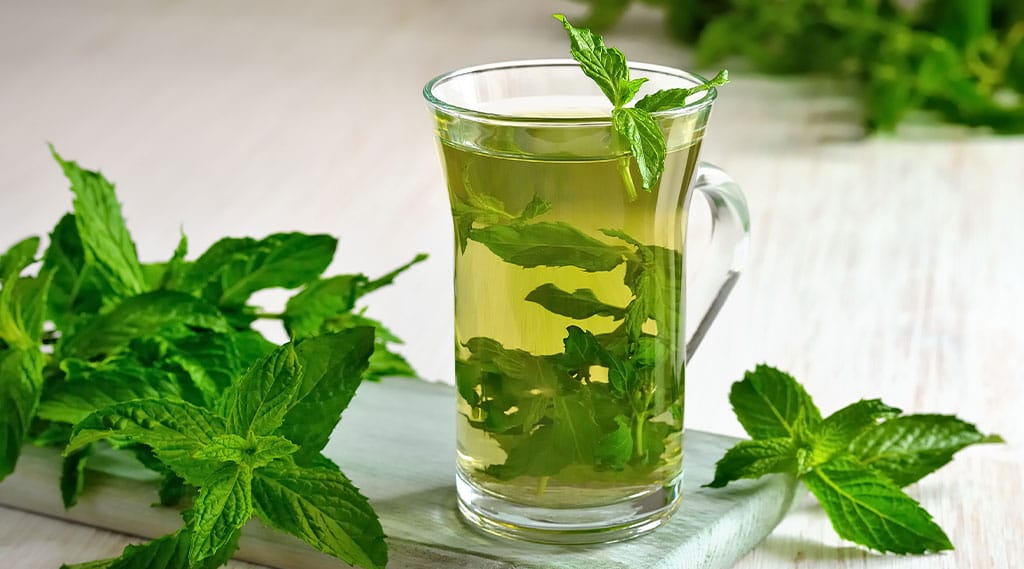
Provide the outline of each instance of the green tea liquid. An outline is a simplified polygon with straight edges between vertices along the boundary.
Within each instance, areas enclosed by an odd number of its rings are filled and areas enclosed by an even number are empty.
[[[455,282],[456,379],[458,388],[458,468],[463,479],[487,493],[518,504],[557,508],[598,506],[630,499],[676,483],[682,472],[682,418],[684,357],[682,283],[686,195],[696,162],[699,143],[670,150],[659,186],[646,192],[629,156],[580,157],[565,150],[572,142],[532,137],[528,130],[476,125],[476,140],[495,142],[499,149],[469,148],[442,140],[442,151],[456,223]],[[588,270],[575,266],[522,266],[504,259],[474,237],[476,231],[498,224],[521,228],[533,223],[564,224],[623,253],[625,261],[610,270]],[[544,288],[572,293],[586,288],[584,295],[612,308],[590,316],[572,299],[553,297],[544,304],[527,300],[531,293]],[[589,355],[591,364],[580,367],[565,340],[572,326],[600,341],[602,356]],[[623,313],[638,297],[637,288],[645,286],[642,301],[650,306],[640,312],[640,329],[627,333]],[[547,204],[546,212],[521,222],[515,219],[533,203]],[[630,200],[622,174],[626,165],[639,196]],[[606,234],[601,230],[618,230],[646,248]],[[652,265],[644,260],[658,263],[659,286],[651,285]],[[644,285],[638,283],[645,266],[649,273]],[[541,248],[558,243],[537,242]]]

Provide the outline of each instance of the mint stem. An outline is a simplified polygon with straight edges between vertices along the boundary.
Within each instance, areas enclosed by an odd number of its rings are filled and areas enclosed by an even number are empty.
[[[638,195],[630,170],[631,155],[621,157],[618,163],[618,168],[630,202],[636,201]]]

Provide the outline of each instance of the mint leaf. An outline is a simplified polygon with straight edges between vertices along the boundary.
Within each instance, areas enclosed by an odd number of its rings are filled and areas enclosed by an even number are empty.
[[[262,358],[277,348],[277,344],[269,341],[262,334],[252,329],[236,332],[232,334],[233,340],[238,352],[240,364],[240,369],[247,369],[252,366],[255,362]]]
[[[72,332],[77,317],[83,314],[95,314],[103,307],[121,298],[94,267],[94,261],[87,260],[74,215],[68,213],[58,223],[50,235],[50,243],[43,257],[43,271],[52,274],[53,278],[48,297],[48,316],[65,335]]]
[[[576,319],[584,319],[598,315],[620,319],[624,317],[625,309],[608,305],[600,301],[591,289],[578,289],[571,293],[564,291],[552,283],[547,283],[536,288],[527,295],[525,300],[539,304],[553,313]]]
[[[216,308],[201,300],[186,294],[170,291],[157,291],[128,298],[108,312],[95,317],[76,329],[74,333],[59,343],[58,350],[62,357],[76,357],[87,360],[102,355],[109,355],[124,347],[133,339],[156,335],[170,328],[185,326],[226,333],[230,328],[224,317]]]
[[[42,330],[50,281],[50,276],[45,273],[39,277],[22,277],[7,280],[0,291],[0,340],[12,347],[22,349],[38,348],[42,340]]]
[[[688,98],[695,94],[725,85],[729,81],[727,70],[723,70],[709,81],[690,88],[677,88],[661,90],[650,94],[642,98],[635,103],[634,107],[652,113],[676,109],[684,107]]]
[[[849,452],[859,458],[863,464],[879,472],[899,486],[909,485],[950,462],[955,453],[973,444],[997,442],[1003,442],[999,436],[985,436],[973,425],[950,415],[920,414],[895,418],[868,429],[850,443]]]
[[[800,438],[809,430],[821,422],[820,412],[802,386],[791,376],[774,368],[764,365],[757,365],[755,370],[746,372],[743,380],[733,384],[729,398],[737,418],[746,431],[753,439],[790,438]]]
[[[372,328],[360,327],[333,334],[326,334],[299,341],[295,345],[295,356],[302,371],[293,401],[277,432],[302,447],[296,457],[300,461],[313,459],[326,444],[343,411],[348,405],[362,380],[362,376],[374,347],[374,332]]]
[[[209,557],[197,564],[190,565],[188,558],[191,536],[186,528],[172,534],[138,545],[128,545],[119,558],[69,565],[62,565],[62,569],[215,569],[225,564],[237,548],[237,534],[235,540],[226,544],[215,556]]]
[[[74,194],[75,221],[85,255],[113,291],[122,297],[137,295],[146,289],[143,271],[137,255],[136,248],[128,231],[114,192],[114,186],[99,173],[80,168],[75,162],[65,160],[51,147],[51,152],[71,183],[71,190]]]
[[[327,235],[309,235],[298,233],[272,234],[261,240],[246,238],[226,238],[217,242],[190,265],[178,289],[187,292],[200,292],[203,298],[214,304],[224,307],[241,307],[254,292],[268,288],[280,287],[289,289],[298,287],[315,279],[327,268],[333,258],[337,243],[336,239]]]
[[[526,225],[495,225],[471,231],[469,238],[484,245],[504,261],[524,267],[550,266],[555,267],[574,266],[589,272],[610,271],[623,262],[623,251],[621,247],[610,245],[589,236],[569,225],[561,222],[539,222]]]
[[[177,365],[187,373],[195,386],[202,394],[207,405],[213,408],[221,396],[241,373],[243,369],[241,358],[236,343],[236,334],[228,333],[203,332],[163,341],[166,349],[163,361]]]
[[[595,458],[600,466],[613,470],[622,470],[633,456],[634,450],[633,430],[628,417],[622,415],[618,415],[614,418],[616,427],[613,431],[607,433],[599,440],[595,449]]]
[[[415,265],[424,261],[428,258],[428,254],[420,253],[415,256],[412,260],[405,264],[376,279],[371,280],[364,286],[360,292],[360,296],[374,291],[386,286],[391,285],[398,276],[402,274]]]
[[[286,344],[272,352],[252,366],[224,396],[224,409],[229,431],[244,437],[250,434],[265,435],[273,433],[282,423],[288,411],[293,404],[301,384],[302,372],[293,344]]]
[[[320,551],[336,557],[347,563],[369,569],[383,568],[387,563],[387,551],[382,528],[367,500],[351,482],[339,471],[320,467],[301,468],[281,465],[263,468],[254,472],[252,492],[255,512],[266,525],[281,531],[296,536]]]
[[[251,469],[237,464],[227,464],[222,466],[205,479],[192,509],[192,517],[187,524],[191,532],[188,562],[193,565],[212,556],[236,539],[242,527],[253,516],[252,483],[253,474]]]
[[[167,371],[142,365],[132,360],[116,360],[96,370],[48,387],[38,407],[37,416],[45,420],[73,424],[82,420],[97,410],[120,403],[140,399],[181,400],[181,391],[175,377]]]
[[[72,438],[65,450],[65,456],[91,443],[110,438],[147,445],[151,447],[158,458],[192,485],[201,486],[219,465],[194,458],[195,454],[212,444],[215,436],[227,432],[224,420],[202,408],[183,402],[148,399],[124,402],[98,410],[76,424],[72,432]]]
[[[555,14],[554,18],[562,23],[569,35],[571,56],[579,63],[584,73],[593,80],[616,108],[623,105],[632,99],[640,85],[629,80],[629,71],[624,54],[617,49],[605,47],[601,37],[586,29],[574,28],[562,14]],[[640,84],[646,80],[638,80]]]
[[[514,223],[524,223],[542,215],[550,211],[552,207],[551,203],[541,198],[539,194],[534,195],[517,218],[514,221]]]
[[[816,467],[804,478],[808,487],[817,498],[828,515],[836,531],[841,537],[881,552],[921,554],[930,551],[936,552],[954,548],[947,536],[920,505],[887,479],[852,457],[839,457]]]
[[[644,188],[650,190],[656,184],[664,169],[664,163],[667,151],[665,139],[657,120],[648,112],[642,109],[634,108],[615,108],[612,113],[612,122],[617,132],[627,143],[637,163],[641,176]]]
[[[852,440],[867,429],[876,425],[880,420],[893,418],[900,414],[901,410],[884,404],[878,399],[858,401],[832,414],[823,421],[814,437],[813,446],[813,460],[815,464],[823,463],[836,454],[845,451]]]
[[[378,344],[375,348],[373,353],[369,359],[369,364],[363,376],[365,380],[377,381],[385,377],[402,377],[415,378],[419,376],[416,371],[402,355],[391,351],[385,347],[382,347]]]
[[[0,461],[0,481],[13,472],[33,419],[43,382],[42,372],[43,364],[43,357],[39,349],[0,349],[0,411]]]
[[[35,256],[38,251],[40,240],[38,237],[29,237],[13,245],[7,252],[0,256],[0,284],[19,276],[21,271],[35,261]]]
[[[504,464],[488,466],[485,472],[503,481],[520,476],[549,476],[558,474],[563,468],[574,463],[588,464],[593,462],[598,451],[596,444],[603,440],[600,428],[594,416],[593,406],[586,400],[584,394],[560,394],[550,399],[551,423],[542,423],[532,430],[529,437],[515,446],[505,448],[508,456]],[[500,435],[495,436],[501,443]]]
[[[79,495],[83,492],[85,481],[85,469],[88,458],[93,452],[93,445],[87,445],[63,458],[60,482],[61,499],[66,510],[76,505]]]
[[[194,458],[225,463],[230,462],[243,466],[250,469],[260,468],[278,459],[292,455],[298,450],[297,446],[283,437],[274,435],[270,436],[252,436],[247,439],[235,434],[214,435],[212,443],[195,454]]]
[[[293,296],[288,300],[282,318],[286,329],[292,338],[301,338],[314,335],[320,332],[326,322],[340,314],[351,311],[355,306],[356,301],[370,282],[365,275],[359,275],[342,275],[315,281]]]
[[[714,488],[724,487],[730,482],[744,478],[755,479],[770,473],[797,473],[797,448],[792,438],[773,438],[759,440],[743,441],[733,446],[716,464],[714,480],[704,486]]]

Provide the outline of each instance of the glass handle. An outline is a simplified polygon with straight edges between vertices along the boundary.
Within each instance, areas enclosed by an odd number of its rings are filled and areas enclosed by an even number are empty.
[[[687,362],[692,357],[734,286],[746,257],[749,241],[749,214],[746,199],[739,186],[722,169],[702,161],[698,166],[694,190],[705,197],[711,210],[711,235],[707,259],[702,265],[693,286],[688,289],[686,305],[703,309],[703,313],[689,337],[686,346]]]

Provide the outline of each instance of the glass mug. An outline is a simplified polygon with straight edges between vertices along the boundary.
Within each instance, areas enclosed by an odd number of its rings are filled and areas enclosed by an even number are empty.
[[[643,190],[635,161],[611,126],[609,102],[573,60],[541,60],[493,64],[454,71],[429,81],[423,92],[434,117],[450,197],[455,237],[455,354],[457,393],[457,492],[459,512],[474,525],[495,534],[549,544],[609,542],[638,536],[663,524],[679,505],[683,468],[684,367],[734,283],[747,245],[749,220],[745,200],[737,185],[718,168],[698,161],[699,147],[716,93],[713,89],[695,96],[684,107],[654,114],[666,137],[668,151],[663,175],[651,191]],[[690,197],[702,193],[712,209],[711,259],[702,267],[712,273],[689,292],[690,301],[705,310],[685,341],[684,247]],[[631,63],[631,76],[649,78],[641,93],[700,84],[702,77],[666,67]]]

